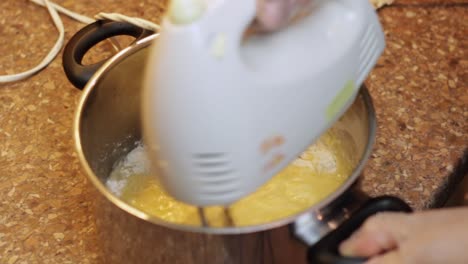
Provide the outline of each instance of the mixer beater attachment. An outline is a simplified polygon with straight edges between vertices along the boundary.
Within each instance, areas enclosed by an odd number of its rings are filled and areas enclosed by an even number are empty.
[[[228,206],[224,206],[223,209],[224,220],[225,226],[229,227],[233,227],[234,226],[234,222]],[[204,207],[197,207],[198,214],[202,225],[204,227],[209,227],[209,225],[205,212]]]

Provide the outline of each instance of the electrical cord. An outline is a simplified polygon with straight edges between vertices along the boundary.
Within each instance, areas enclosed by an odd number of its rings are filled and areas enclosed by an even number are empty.
[[[29,0],[29,1],[46,8],[59,34],[59,35],[54,45],[49,52],[37,66],[23,72],[7,75],[0,75],[0,83],[6,83],[19,81],[28,78],[41,71],[53,61],[63,47],[65,31],[62,21],[58,13],[61,13],[81,23],[88,24],[95,22],[96,20],[92,18],[76,13],[61,6],[48,0]],[[140,18],[130,17],[116,13],[100,13],[95,16],[96,19],[104,19],[130,23],[140,27],[154,31],[159,30],[159,25],[149,21]]]
[[[144,19],[133,17],[129,17],[121,14],[115,13],[100,13],[95,17],[98,19],[105,19],[115,21],[123,22],[127,22],[131,24],[133,24],[139,27],[153,31],[156,31],[160,29],[159,25]]]

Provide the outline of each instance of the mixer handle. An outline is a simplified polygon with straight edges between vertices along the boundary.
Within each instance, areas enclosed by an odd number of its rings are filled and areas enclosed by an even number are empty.
[[[380,212],[388,211],[389,212],[410,212],[413,210],[404,201],[398,198],[390,196],[382,196],[369,200],[348,219],[336,229],[332,231],[318,242],[308,249],[308,259],[309,263],[323,263],[346,264],[359,264],[363,263],[367,260],[363,258],[350,258],[341,256],[338,252],[338,246],[363,224],[366,219]]]
[[[124,22],[120,22],[105,20],[99,20],[86,26],[77,32],[69,41],[64,49],[63,58],[63,67],[66,75],[70,82],[78,89],[83,89],[86,84],[93,75],[108,59],[105,59],[96,63],[88,65],[83,65],[82,61],[86,53],[94,46],[102,41],[115,36],[122,35],[132,36],[136,38],[133,43],[148,36],[155,34],[155,32]]]

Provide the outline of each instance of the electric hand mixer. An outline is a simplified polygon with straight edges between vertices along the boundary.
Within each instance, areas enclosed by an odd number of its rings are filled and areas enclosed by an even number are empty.
[[[163,186],[178,200],[199,206],[218,205],[228,205],[253,192],[297,157],[336,121],[354,101],[360,87],[384,49],[384,35],[376,14],[368,0],[314,0],[310,10],[310,14],[279,32],[244,37],[244,33],[255,17],[256,5],[255,0],[174,0],[168,14],[163,21],[160,36],[153,46],[146,77],[143,108],[144,139],[147,145],[152,163],[158,168]]]

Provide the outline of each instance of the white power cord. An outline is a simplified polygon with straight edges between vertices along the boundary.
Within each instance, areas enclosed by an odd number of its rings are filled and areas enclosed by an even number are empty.
[[[45,6],[47,1],[56,11],[66,15],[71,18],[82,23],[87,24],[93,23],[95,20],[86,16],[78,14],[60,6],[60,5],[54,3],[49,1],[50,0],[29,0],[32,2],[36,4],[41,6]]]
[[[88,24],[95,22],[96,20],[71,11],[63,7],[48,0],[28,0],[38,5],[46,7],[52,19],[54,24],[58,31],[59,35],[56,42],[47,55],[39,64],[31,69],[20,73],[8,75],[0,75],[0,83],[5,83],[19,81],[27,78],[39,72],[49,65],[57,55],[63,47],[65,30],[64,29],[63,23],[58,13],[59,12],[81,23]],[[130,23],[140,27],[154,31],[159,30],[159,25],[143,19],[131,17],[115,13],[100,13],[95,17],[98,19],[105,19],[110,20]]]
[[[115,13],[100,13],[94,17],[98,19],[105,19],[114,21],[125,22],[135,25],[142,28],[154,31],[160,30],[160,26],[154,23],[141,18],[129,17],[121,14]]]

